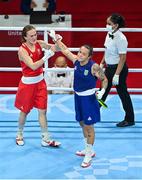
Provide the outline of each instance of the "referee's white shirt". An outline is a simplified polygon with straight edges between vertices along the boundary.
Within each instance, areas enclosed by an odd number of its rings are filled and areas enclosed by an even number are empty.
[[[126,54],[127,52],[128,42],[124,34],[119,30],[117,31],[113,34],[114,36],[114,38],[113,39],[109,37],[109,33],[107,34],[104,45],[105,47],[105,60],[106,64],[112,65],[114,64],[118,64],[120,59],[119,56],[119,54]]]

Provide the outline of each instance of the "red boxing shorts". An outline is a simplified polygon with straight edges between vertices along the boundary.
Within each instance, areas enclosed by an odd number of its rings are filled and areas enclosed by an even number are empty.
[[[32,108],[34,107],[40,109],[47,109],[47,88],[44,78],[43,80],[37,83],[33,84],[25,84],[21,81],[20,81],[17,93],[16,92],[15,107],[17,108],[23,112],[28,113],[29,113]]]

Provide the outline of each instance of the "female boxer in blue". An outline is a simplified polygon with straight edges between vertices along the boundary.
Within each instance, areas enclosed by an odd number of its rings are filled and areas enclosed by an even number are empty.
[[[103,71],[97,63],[93,60],[91,58],[93,54],[93,49],[90,45],[85,45],[81,46],[79,51],[76,55],[72,53],[62,41],[62,39],[60,35],[55,35],[55,32],[50,32],[49,34],[54,41],[58,46],[63,54],[74,63],[74,85],[75,107],[76,119],[79,123],[82,128],[85,142],[85,149],[81,151],[77,151],[76,154],[80,156],[84,156],[83,162],[81,164],[82,167],[87,167],[91,165],[91,161],[92,159],[95,155],[93,148],[95,136],[94,124],[100,121],[100,108],[97,99],[101,99],[107,87],[108,82],[106,77]],[[97,79],[101,80],[102,87],[101,90],[96,92],[96,85]]]

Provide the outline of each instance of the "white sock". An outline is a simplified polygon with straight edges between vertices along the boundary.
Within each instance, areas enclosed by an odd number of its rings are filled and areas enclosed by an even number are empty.
[[[91,144],[87,144],[86,149],[86,154],[92,154],[93,150],[93,145]]]
[[[48,135],[47,128],[41,128],[41,134],[42,138],[49,136]]]
[[[92,144],[87,144],[85,156],[83,162],[84,163],[89,163],[92,159],[92,146],[93,148]]]
[[[44,140],[50,140],[50,136],[48,132],[42,132],[41,135]]]

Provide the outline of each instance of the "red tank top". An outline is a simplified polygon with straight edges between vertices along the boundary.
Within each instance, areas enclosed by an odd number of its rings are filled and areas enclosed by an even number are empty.
[[[43,57],[43,54],[42,49],[39,43],[37,42],[35,45],[35,51],[33,52],[26,46],[27,45],[23,43],[21,46],[26,50],[31,58],[32,58],[33,62],[35,62],[39,60]],[[20,61],[22,69],[22,74],[26,77],[31,77],[40,75],[43,71],[43,67],[41,67],[35,70],[33,70],[26,65],[23,61]]]

